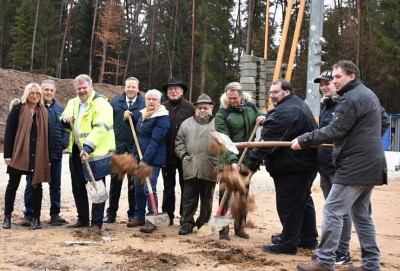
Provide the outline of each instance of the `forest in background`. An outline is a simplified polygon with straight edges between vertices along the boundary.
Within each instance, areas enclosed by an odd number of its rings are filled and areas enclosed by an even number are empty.
[[[227,82],[240,80],[240,56],[248,52],[260,57],[264,55],[265,11],[266,0],[74,0],[0,0],[0,68],[44,74],[60,78],[72,78],[82,73],[90,74],[95,82],[122,85],[125,77],[134,76],[141,81],[141,90],[160,87],[172,76],[177,77],[191,87],[193,95],[192,101],[201,93],[208,93],[216,102]],[[329,69],[338,59],[349,59],[359,65],[363,82],[376,92],[387,112],[400,113],[400,66],[400,0],[331,0],[325,8],[323,34],[327,42],[323,49],[326,53],[321,59],[326,63],[321,69]],[[307,65],[310,1],[308,1],[299,40],[292,81],[298,96],[305,97]],[[288,0],[270,0],[268,60],[275,60],[278,51],[280,31]],[[283,62],[288,60],[300,0],[295,1]]]

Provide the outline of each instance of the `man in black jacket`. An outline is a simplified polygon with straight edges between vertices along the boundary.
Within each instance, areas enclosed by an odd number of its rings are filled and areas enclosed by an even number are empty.
[[[315,149],[309,149],[297,152],[285,147],[278,148],[256,148],[251,151],[247,164],[250,170],[255,171],[264,160],[267,169],[274,181],[278,214],[283,228],[281,234],[271,236],[273,245],[262,247],[262,251],[273,254],[296,254],[298,247],[309,249],[315,249],[317,245],[317,234],[314,203],[311,197],[311,187],[317,172],[317,153]],[[273,82],[270,88],[269,95],[275,107],[268,115],[261,134],[264,141],[290,141],[302,134],[317,128],[317,124],[311,111],[305,103],[293,93],[291,83],[283,80],[278,80]]]
[[[140,116],[140,110],[145,107],[145,99],[139,95],[139,80],[134,77],[130,77],[125,80],[124,93],[112,100],[111,105],[113,109],[114,127],[114,131],[116,143],[116,154],[132,153],[134,141],[132,132],[127,117],[131,116],[135,126]],[[119,207],[119,202],[123,180],[118,178],[117,174],[111,174],[109,205],[106,211],[106,216],[103,222],[106,223],[115,223],[116,219],[117,211]],[[144,225],[144,223],[134,219],[135,209],[135,193],[133,176],[128,176],[128,198],[129,208],[127,212],[128,216],[127,227],[135,227],[140,225]]]
[[[179,79],[175,78],[171,78],[168,83],[161,88],[167,94],[168,100],[163,104],[169,112],[170,122],[170,127],[167,138],[167,154],[166,165],[162,169],[164,184],[162,211],[168,213],[170,220],[170,225],[174,224],[173,223],[175,207],[175,200],[176,170],[178,170],[179,176],[179,180],[181,191],[181,203],[182,203],[182,197],[184,189],[184,183],[182,167],[182,161],[175,155],[175,141],[179,128],[183,121],[195,114],[195,108],[191,103],[185,100],[183,96],[188,91],[188,87],[185,84],[181,83]],[[180,215],[182,218],[182,204],[181,204]]]
[[[41,86],[43,93],[43,99],[48,113],[49,127],[49,144],[50,146],[49,151],[51,166],[50,165],[51,181],[49,185],[51,207],[50,208],[50,225],[57,226],[68,223],[65,219],[60,216],[61,196],[61,182],[62,158],[63,150],[68,147],[69,133],[64,130],[59,118],[64,109],[60,104],[55,101],[56,86],[54,81],[50,79],[41,81]],[[25,207],[24,218],[21,224],[23,226],[31,226],[32,201],[31,176],[27,174],[27,183],[25,189],[24,197]]]
[[[333,83],[332,70],[323,71],[320,76],[314,80],[314,83],[318,83],[320,86],[320,91],[323,96],[321,100],[321,109],[319,121],[319,128],[325,127],[332,121],[334,113],[339,97],[336,93],[336,89]],[[335,168],[332,162],[332,148],[318,148],[318,170],[320,174],[320,185],[325,199],[327,198],[331,189],[335,172]],[[352,224],[350,214],[348,213],[343,216],[343,223],[342,232],[336,253],[335,265],[344,265],[352,263],[349,250],[349,246],[351,237],[351,232]]]
[[[386,162],[382,146],[381,136],[386,129],[388,124],[386,115],[376,95],[361,82],[358,67],[350,61],[343,60],[333,65],[333,81],[338,93],[341,97],[336,108],[332,122],[324,127],[302,135],[293,141],[292,149],[297,150],[302,149],[306,150],[309,146],[326,142],[334,142],[332,157],[336,170],[333,180],[333,184],[323,210],[322,233],[321,241],[317,251],[317,261],[307,264],[297,264],[297,270],[319,271],[334,270],[335,262],[335,253],[338,246],[343,224],[343,216],[350,211],[362,250],[362,267],[353,270],[380,270],[379,250],[376,241],[376,234],[369,207],[373,186],[387,184],[387,173]]]

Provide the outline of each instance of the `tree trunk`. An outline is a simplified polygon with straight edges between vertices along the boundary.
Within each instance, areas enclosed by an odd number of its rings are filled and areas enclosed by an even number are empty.
[[[63,57],[64,53],[65,46],[69,31],[69,29],[72,17],[72,9],[74,4],[74,0],[71,0],[70,2],[70,6],[67,20],[64,32],[64,35],[60,51],[59,59],[59,63],[57,65],[57,70],[56,74],[57,78],[61,78],[62,64]]]
[[[249,0],[249,7],[248,18],[247,22],[248,22],[247,26],[247,30],[246,47],[246,54],[249,55],[251,54],[252,32],[252,25],[254,9],[255,0]]]
[[[106,57],[107,51],[107,45],[108,47],[107,41],[103,41],[102,53],[101,60],[100,68],[99,79],[98,83],[103,83],[105,68]]]
[[[192,31],[191,50],[190,71],[190,76],[189,95],[189,102],[193,101],[192,100],[193,79],[194,69],[194,61],[195,35],[195,22],[196,16],[195,18],[196,12],[195,14],[196,1],[194,0],[192,0]]]
[[[356,65],[359,66],[360,54],[360,47],[362,35],[361,30],[362,32],[362,22],[361,5],[361,1],[359,0],[357,2],[358,23],[358,27],[356,45]]]
[[[92,64],[93,54],[95,42],[95,33],[97,17],[99,3],[97,2],[100,0],[96,0],[95,5],[95,9],[93,19],[91,36],[90,49],[89,55],[90,53],[89,60],[89,70],[88,75],[91,76],[92,74]]]
[[[34,52],[35,42],[36,38],[37,28],[39,13],[40,4],[40,0],[38,0],[37,5],[35,19],[34,31],[32,40],[31,55],[30,72],[32,72],[33,68],[34,56]]]
[[[131,51],[133,51],[133,48],[135,43],[135,39],[138,32],[137,27],[138,29],[138,18],[140,13],[142,2],[142,0],[139,0],[135,8],[134,16],[132,24],[132,29],[130,37],[130,41],[128,53],[127,52],[126,64],[124,74],[124,81],[128,76],[129,66],[132,52],[133,54],[135,54],[136,53]],[[135,75],[136,71],[135,65],[134,64],[133,72]]]
[[[153,58],[154,44],[155,26],[155,22],[156,0],[154,0],[154,2],[151,8],[152,8],[152,19],[151,28],[152,26],[151,33],[150,43],[149,64],[148,85],[147,88],[150,88],[150,86],[152,78]]]

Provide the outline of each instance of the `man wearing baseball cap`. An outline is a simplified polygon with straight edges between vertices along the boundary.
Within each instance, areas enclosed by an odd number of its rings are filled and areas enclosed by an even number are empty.
[[[332,70],[327,70],[322,72],[320,76],[314,80],[314,83],[319,83],[321,92],[323,96],[321,100],[321,108],[319,124],[319,128],[327,126],[332,120],[336,108],[338,96],[336,93],[336,89],[333,83]],[[332,162],[332,149],[326,148],[320,148],[318,151],[318,170],[320,174],[320,185],[325,199],[327,198],[331,189],[335,172],[335,168]],[[335,265],[342,265],[351,264],[352,262],[349,251],[349,246],[351,235],[352,222],[349,213],[348,213],[343,216],[343,225],[340,239],[336,254]]]

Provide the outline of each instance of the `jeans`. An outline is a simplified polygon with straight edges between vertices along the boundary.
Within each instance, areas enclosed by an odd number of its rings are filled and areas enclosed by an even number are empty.
[[[276,174],[273,176],[276,192],[276,199],[277,211],[283,228],[281,236],[281,243],[290,249],[296,250],[297,246],[311,247],[317,245],[317,241],[318,233],[316,227],[316,218],[314,204],[311,195],[311,188],[313,181],[316,176],[316,172],[311,172],[307,173]]]
[[[152,208],[148,189],[145,180],[139,180],[135,178],[134,182],[135,186],[135,214],[134,218],[144,220],[145,218],[146,200],[147,202],[148,214],[152,214],[155,212]],[[159,175],[160,170],[160,166],[152,166],[152,170],[150,178],[151,187],[153,191],[154,198],[155,200],[157,210],[158,208],[157,185],[157,179]]]
[[[195,225],[199,228],[210,219],[212,210],[213,196],[215,188],[216,183],[215,182],[194,178],[196,179],[185,180],[185,190],[183,196],[182,202],[182,206],[183,224],[190,224]],[[194,218],[198,205],[199,199],[200,197],[200,213],[195,222]]]
[[[83,168],[78,148],[75,144],[73,147],[72,155],[70,157],[69,163],[71,175],[72,186],[72,190],[78,214],[78,220],[84,224],[89,224],[89,202],[86,187],[86,183],[83,172]],[[105,206],[105,202],[96,204],[92,202],[92,206],[91,215],[92,213],[91,226],[95,225],[101,228],[103,223],[103,217]],[[101,179],[105,184],[105,178]]]
[[[18,189],[22,175],[21,173],[13,173],[8,174],[10,178],[7,186],[5,194],[5,208],[4,215],[10,217],[14,209],[14,205],[16,194],[16,192]],[[31,217],[36,218],[40,218],[41,213],[42,195],[43,197],[42,188],[42,183],[38,183],[35,188],[31,186],[31,192],[32,198],[31,202],[32,210]]]
[[[112,174],[111,177],[110,187],[109,206],[106,211],[108,217],[114,218],[116,217],[119,206],[119,201],[121,193],[122,186],[123,184],[123,180],[118,179],[118,176],[116,174]],[[135,214],[135,194],[134,181],[133,177],[129,176],[128,177],[128,200],[129,208],[127,212],[129,218],[133,218]]]
[[[51,181],[49,185],[50,199],[51,204],[50,211],[50,217],[56,216],[60,214],[61,196],[61,180],[62,160],[52,160],[50,168],[51,177]],[[24,195],[24,200],[25,208],[24,217],[32,217],[33,210],[32,209],[32,196],[31,175],[26,175],[26,185]]]
[[[162,168],[162,172],[164,184],[163,198],[162,207],[162,211],[167,213],[169,215],[171,222],[174,218],[175,206],[176,199],[175,198],[176,174],[176,170],[178,170],[179,178],[179,182],[181,190],[181,203],[182,203],[182,199],[183,196],[185,183],[183,179],[183,174],[182,165],[179,160],[179,164],[175,165],[168,165]],[[182,204],[180,205],[179,213],[182,218]]]
[[[338,247],[336,253],[339,254],[344,255],[348,253],[349,251],[349,247],[351,236],[352,223],[350,214],[346,213],[343,217],[343,225],[340,238]],[[332,187],[333,179],[334,175],[328,175],[320,174],[320,185],[323,192],[324,197],[326,200]]]
[[[376,242],[376,234],[374,224],[371,217],[370,210],[370,202],[373,186],[352,186],[337,184],[333,184],[330,192],[323,209],[322,234],[320,243],[317,250],[317,261],[329,269],[334,271],[335,265],[335,256],[339,243],[343,226],[343,216],[350,211],[355,228],[360,241],[362,256],[362,266],[367,270],[380,270],[380,259],[379,261],[380,252]]]

